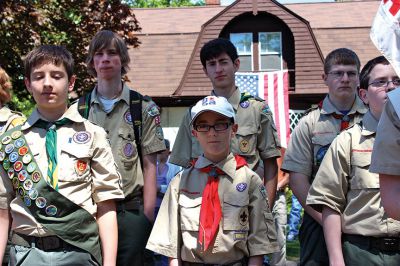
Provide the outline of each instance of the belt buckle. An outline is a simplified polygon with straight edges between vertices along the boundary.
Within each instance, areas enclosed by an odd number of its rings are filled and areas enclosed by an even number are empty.
[[[48,250],[53,250],[59,248],[61,243],[59,238],[54,236],[51,236],[47,237],[42,237],[37,239],[36,244],[38,248],[45,251]]]
[[[398,251],[399,249],[399,239],[393,238],[383,238],[381,242],[381,246],[382,250],[391,251]]]

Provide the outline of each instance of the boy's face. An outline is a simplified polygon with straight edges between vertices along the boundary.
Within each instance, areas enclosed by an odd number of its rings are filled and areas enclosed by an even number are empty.
[[[210,59],[206,61],[206,66],[203,70],[210,80],[214,88],[221,89],[227,88],[230,89],[235,85],[235,72],[239,69],[240,63],[239,59],[237,59],[233,62],[227,53],[223,53],[216,57],[217,58]]]
[[[192,132],[193,136],[195,136],[199,142],[204,152],[205,157],[210,160],[214,162],[218,162],[226,158],[230,151],[230,145],[232,137],[234,137],[237,130],[237,124],[232,125],[230,119],[224,116],[212,111],[208,111],[199,115],[195,121],[195,125],[209,125],[213,126],[217,124],[224,123],[228,123],[229,125],[227,129],[221,131],[217,131],[213,128],[206,132],[200,132],[193,129]]]
[[[357,87],[359,84],[359,77],[356,65],[332,65],[328,74],[323,74],[323,79],[325,83],[328,87],[330,96],[336,99],[347,99],[350,97],[354,97]]]
[[[120,56],[114,45],[109,46],[109,47],[96,51],[94,55],[93,60],[94,67],[96,71],[98,79],[107,80],[117,79],[121,79],[121,71],[122,67],[121,60]]]
[[[360,97],[364,102],[364,103],[368,104],[371,111],[375,116],[377,118],[379,118],[382,111],[383,107],[387,100],[387,92],[395,89],[395,85],[391,81],[388,85],[386,82],[384,86],[379,85],[378,81],[389,81],[398,80],[399,78],[391,65],[377,64],[371,71],[369,75],[369,85],[367,89],[360,89]]]
[[[46,110],[50,111],[55,110],[66,109],[67,107],[68,93],[71,92],[74,86],[75,76],[73,76],[69,79],[65,68],[63,64],[55,65],[52,63],[46,63],[33,67],[29,78],[25,77],[25,84],[28,90],[32,95],[36,103],[39,110]]]

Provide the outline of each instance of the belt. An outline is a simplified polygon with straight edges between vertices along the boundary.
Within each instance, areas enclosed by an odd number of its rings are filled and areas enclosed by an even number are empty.
[[[184,261],[182,265],[185,266],[247,266],[248,264],[248,258],[246,257],[243,258],[237,261],[231,263],[225,264],[212,264],[204,263],[186,262]]]
[[[348,234],[343,234],[343,239],[353,243],[360,243],[364,244],[368,242],[369,248],[376,249],[382,251],[400,251],[400,238],[380,237],[365,236]]]
[[[117,212],[121,211],[130,210],[140,210],[143,205],[142,200],[139,198],[132,198],[134,199],[125,200],[116,202],[116,210]]]
[[[44,251],[60,249],[60,248],[73,247],[73,246],[69,244],[57,236],[37,237],[33,236],[29,236],[13,232],[11,239],[11,244],[27,247],[35,247]]]

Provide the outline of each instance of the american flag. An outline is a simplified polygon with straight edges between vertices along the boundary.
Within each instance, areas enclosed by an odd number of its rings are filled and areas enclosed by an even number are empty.
[[[259,97],[266,100],[274,116],[274,121],[277,128],[278,134],[280,137],[282,147],[286,148],[290,137],[289,107],[288,94],[288,73],[287,69],[282,71],[265,72],[255,73],[246,73],[242,72],[236,73],[236,84],[242,92],[249,92],[251,95]]]

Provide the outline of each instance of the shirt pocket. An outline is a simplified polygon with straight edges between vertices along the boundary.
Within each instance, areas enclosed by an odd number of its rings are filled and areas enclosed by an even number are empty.
[[[58,160],[59,164],[59,175],[58,179],[61,181],[76,182],[85,182],[90,180],[91,176],[90,172],[91,164],[90,166],[93,150],[87,145],[61,145],[61,155]]]
[[[378,174],[376,174],[369,172],[369,169],[371,161],[371,152],[352,152],[351,159],[351,163],[352,167],[351,172],[352,179],[351,177],[350,183],[351,189],[379,189],[379,178]]]
[[[270,241],[273,240],[277,240],[277,233],[275,229],[275,224],[274,219],[272,213],[268,211],[264,211],[264,221],[267,227],[267,236]]]
[[[200,209],[202,201],[202,197],[194,198],[190,198],[183,194],[181,194],[179,198],[180,217],[181,229],[183,231],[198,231],[199,229],[199,225]]]
[[[124,127],[119,128],[118,137],[118,143],[117,147],[118,151],[118,159],[119,159],[126,170],[132,169],[134,163],[137,159],[137,149],[134,137],[134,134],[133,129],[128,128]]]
[[[312,137],[311,141],[313,145],[314,149],[314,165],[315,165],[319,166],[321,163],[330,145],[336,136],[337,135],[331,134],[326,134],[322,135],[316,135]]]
[[[223,230],[244,231],[249,231],[249,209],[248,211],[249,199],[248,194],[239,195],[236,193],[225,193],[223,199]]]
[[[232,141],[232,150],[234,154],[238,154],[242,156],[252,156],[256,155],[257,137],[257,127],[246,126],[244,127],[239,127],[235,137]]]

